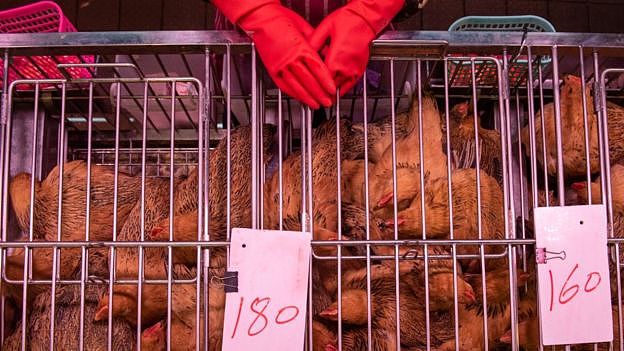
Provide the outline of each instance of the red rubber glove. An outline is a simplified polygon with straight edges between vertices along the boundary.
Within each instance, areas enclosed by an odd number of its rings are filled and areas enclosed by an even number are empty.
[[[312,49],[307,40],[314,30],[305,20],[292,11],[282,6],[278,0],[214,0],[213,2],[231,22],[237,24],[244,30],[250,33],[259,54],[270,75],[278,87],[287,94],[299,100],[312,108],[317,109],[321,105],[330,106],[335,97],[336,89],[331,74],[316,51]]]
[[[369,60],[370,46],[371,41],[387,26],[404,5],[404,0],[351,0],[350,2],[332,13],[323,20],[309,39],[311,46],[317,51],[323,50],[325,61],[334,79],[335,84],[340,90],[342,96],[353,87],[363,74]]]

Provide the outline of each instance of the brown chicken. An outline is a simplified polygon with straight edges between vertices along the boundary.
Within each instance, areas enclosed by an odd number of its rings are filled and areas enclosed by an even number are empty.
[[[315,291],[313,295],[314,308],[316,312],[325,308],[331,301],[331,296],[335,294],[337,287],[338,260],[313,260],[313,272]],[[351,246],[343,246],[341,250],[341,267],[343,274],[363,268],[366,261],[358,260],[349,260],[348,257],[355,255],[366,255]],[[338,236],[336,232],[322,228],[321,226],[314,226],[313,240],[330,241],[337,240]],[[316,255],[328,257],[338,257],[338,246],[334,245],[326,246],[315,246],[314,251]],[[347,236],[343,235],[341,239],[346,240],[352,239]]]
[[[570,75],[563,77],[563,83],[560,87],[560,97],[562,129],[563,136],[562,141],[563,151],[564,175],[570,178],[586,176],[585,137],[585,132],[582,101],[582,95],[586,100],[588,127],[590,163],[590,173],[597,173],[599,169],[599,154],[597,116],[594,109],[594,101],[590,91],[590,85],[586,84],[586,90],[583,94],[580,78]],[[535,143],[537,151],[537,161],[544,165],[543,155],[542,130],[541,124],[544,117],[546,148],[546,164],[549,175],[555,175],[557,158],[554,104],[550,103],[544,106],[544,112],[536,114],[535,123]],[[624,108],[607,101],[607,110],[609,129],[609,143],[611,162],[616,162],[624,157],[624,133],[620,132],[624,121]],[[529,129],[527,125],[521,133],[526,154],[530,157]]]
[[[392,350],[396,349],[395,338],[396,329],[395,286],[393,279],[378,279],[371,282],[371,288],[373,292],[371,298],[372,307],[371,322],[374,331],[373,340],[374,350]],[[422,302],[424,298],[424,289],[420,290],[418,295],[412,294],[408,286],[401,284],[400,305],[401,345],[409,347],[424,346],[426,338],[425,313],[425,308]],[[360,332],[347,331],[346,334],[356,333],[357,337],[345,337],[343,344],[347,350],[364,350],[367,343],[366,330],[367,321],[366,302],[366,290],[345,287],[342,296],[342,315],[343,323]],[[448,329],[441,326],[449,321],[439,322],[448,315],[431,313],[431,341],[433,345],[439,344],[448,337]],[[333,305],[320,315],[331,320],[337,320]]]
[[[319,274],[319,278],[324,288],[331,294],[333,291],[337,277],[337,261],[329,260],[320,260],[313,263],[316,269],[317,267]],[[337,233],[320,227],[314,227],[313,240],[328,241],[338,240]],[[338,253],[338,249],[337,246],[332,245],[328,246],[323,246],[315,247],[314,250],[319,256],[326,256],[337,257]],[[342,260],[341,263],[344,271],[345,270],[353,269],[353,263],[346,260]],[[342,249],[341,252],[342,257],[349,256],[349,251],[346,249]]]
[[[62,220],[60,241],[77,241],[86,239],[87,162],[79,160],[65,163],[63,167]],[[114,172],[103,166],[92,165],[91,170],[89,240],[111,240],[113,236]],[[33,228],[33,236],[36,241],[58,241],[58,206],[59,166],[56,166],[42,182],[35,182]],[[9,186],[9,193],[13,210],[22,233],[28,233],[30,225],[30,194],[31,176],[26,173],[20,173],[11,180]],[[140,195],[139,188],[140,179],[119,173],[118,178],[117,209],[117,233],[119,233],[129,213]],[[52,272],[52,249],[35,248],[31,252],[35,279],[50,279]],[[59,275],[63,280],[74,276],[81,262],[80,254],[81,249],[60,249]],[[13,279],[23,279],[23,249],[18,249],[16,254],[7,258],[7,269]],[[21,290],[14,295],[19,299]]]
[[[363,130],[356,127],[354,123],[344,117],[339,119],[339,124],[341,140],[341,160],[347,160],[360,159],[364,158],[364,137]],[[313,142],[313,148],[319,140],[333,140],[336,144],[337,127],[335,117],[326,121],[313,130],[312,136]]]
[[[365,202],[365,164],[364,160],[359,159],[357,160],[342,160],[341,167],[342,174],[341,178],[342,186],[342,200],[348,202],[364,206]],[[368,168],[370,173],[373,167],[373,164],[369,162]]]
[[[337,265],[336,261],[328,260],[314,260],[312,263],[313,297],[313,309],[317,312],[321,310],[331,302],[331,294],[335,288],[337,276]],[[333,241],[338,239],[337,228],[337,210],[336,203],[332,201],[328,201],[320,204],[314,208],[313,225],[314,223],[313,240]],[[297,215],[284,218],[283,225],[283,230],[288,230],[297,231],[301,230],[301,216]],[[313,246],[314,254],[322,256],[337,256],[337,247],[333,245]],[[347,248],[342,250],[342,254],[347,257],[352,252]],[[350,261],[346,266],[347,261],[343,261],[343,268],[354,261]],[[332,231],[325,228],[333,228]],[[342,239],[346,239],[343,235]]]
[[[196,349],[196,291],[194,285],[175,285],[172,294],[171,350],[176,351],[190,351]],[[225,294],[222,287],[211,286],[209,294],[209,329],[209,349],[214,350],[220,350],[221,348],[225,300]],[[142,349],[148,351],[158,351],[166,349],[166,326],[164,321],[161,321],[143,331],[141,338],[143,343]],[[204,343],[203,329],[204,321],[204,315],[200,312],[200,346]]]
[[[451,260],[434,259],[429,262],[429,285],[431,293],[435,298],[431,300],[431,310],[441,310],[448,309],[453,303],[453,266]],[[341,208],[342,212],[342,230],[343,240],[366,240],[366,221],[365,210],[361,207],[353,204],[343,203]],[[424,262],[419,259],[414,260],[400,260],[399,267],[401,274],[409,273],[408,285],[415,284],[414,289],[420,289],[424,283]],[[385,240],[392,239],[394,235],[392,228],[386,225],[382,219],[370,213],[369,235],[371,240]],[[365,260],[342,260],[343,280],[365,280]],[[325,268],[320,272],[329,294],[335,294],[337,269],[335,261],[324,261],[316,263]],[[457,285],[460,303],[474,302],[474,292],[471,286],[462,278],[461,269],[458,265],[457,270],[458,274]],[[394,257],[394,245],[373,245],[371,249],[371,255],[382,255]],[[387,274],[387,278],[394,278],[394,260],[384,260],[381,265],[386,267],[373,270],[373,274]],[[337,234],[324,229],[319,229],[316,225],[314,240],[335,240]],[[364,247],[343,246],[342,256],[347,257],[351,255],[365,256],[366,252]],[[405,256],[411,253],[422,257],[423,253],[422,247],[399,247],[399,256]],[[323,248],[321,255],[337,256],[337,250],[335,246],[314,248],[319,254],[318,249]],[[449,254],[442,247],[429,246],[429,255]],[[419,283],[421,287],[416,287]]]
[[[170,209],[162,204],[169,204],[169,180],[153,178],[146,184],[144,212],[145,219],[144,223],[146,239],[150,240],[149,235],[153,225],[167,216]],[[142,322],[151,325],[160,320],[165,312],[162,301],[166,301],[166,285],[145,284],[143,288],[142,311]],[[117,317],[123,317],[131,323],[137,324],[137,285],[115,285],[113,296],[113,315]],[[144,274],[146,279],[167,279],[167,250],[163,248],[145,248],[143,260]],[[118,279],[137,279],[139,271],[139,250],[135,248],[121,248],[116,250],[116,275]],[[141,204],[139,200],[129,216],[117,240],[124,241],[140,240],[141,226]],[[95,321],[108,318],[108,296],[104,296],[95,317]],[[191,278],[190,274],[185,278]]]
[[[509,286],[509,270],[507,265],[493,270],[486,272],[486,280],[487,302],[488,315],[497,315],[504,312],[511,300]],[[476,302],[466,307],[470,310],[477,310],[481,315],[483,312],[483,288],[482,284],[483,278],[483,274],[466,274],[465,278],[473,288],[476,293]],[[532,274],[517,270],[517,286],[522,286],[530,280]]]
[[[474,311],[470,310],[463,306],[459,307],[459,339],[460,343],[459,350],[481,350],[485,349],[483,321],[483,316],[478,314]],[[510,309],[507,307],[503,312],[492,316],[488,316],[488,345],[493,346],[496,341],[506,332],[510,325]],[[454,334],[451,330],[451,337],[437,349],[441,351],[448,351],[455,350],[455,343]]]
[[[430,273],[429,284],[430,297],[429,306],[431,312],[449,312],[453,307],[454,302],[453,297],[453,279],[452,272],[443,273],[438,272],[434,273]],[[343,320],[348,323],[358,325],[365,324],[367,319],[366,310],[367,293],[365,289],[350,289],[343,292]],[[472,287],[464,280],[459,276],[457,280],[458,298],[458,303],[462,305],[476,303],[475,294]],[[424,280],[418,283],[413,277],[403,276],[405,283],[401,286],[409,290],[400,293],[413,294],[419,294],[423,290]],[[325,317],[329,317],[333,314],[337,315],[337,302],[327,307],[321,315]],[[384,279],[388,280],[394,280],[394,275]],[[377,291],[372,291],[373,296]]]
[[[458,168],[477,168],[474,117],[472,111],[472,106],[467,102],[454,105],[450,112],[449,116],[451,151],[455,157]],[[482,128],[479,122],[478,127],[478,137],[480,156],[479,160],[480,162],[479,167],[491,176],[500,180],[502,178],[501,147],[501,137],[499,131]],[[443,120],[442,125],[444,144],[446,141],[446,124]]]
[[[525,350],[538,350],[540,344],[538,327],[539,329],[538,320],[536,317],[534,317],[527,320],[523,321],[518,324],[518,335],[520,346]],[[512,333],[511,329],[504,334],[500,337],[500,341],[507,344],[511,344],[512,340]]]
[[[337,229],[338,225],[337,216],[337,204],[333,201],[325,201],[314,207],[314,225],[313,240],[329,241],[338,239]],[[336,289],[337,265],[337,260],[313,260],[313,267],[314,278],[316,293],[312,295],[319,301],[326,301],[329,295],[333,295]],[[341,206],[342,218],[342,240],[366,240],[366,223],[365,210],[360,206],[344,202]],[[365,261],[360,259],[348,259],[349,256],[366,256],[365,246],[359,246],[343,245],[341,251],[342,260],[341,265],[343,273],[347,271],[360,269],[365,266]],[[370,214],[370,238],[380,240],[390,238],[391,235],[383,220]],[[314,251],[317,255],[337,257],[338,250],[336,245],[325,245],[323,246],[314,246]],[[285,230],[301,230],[301,219],[299,215],[285,218],[282,225]],[[380,246],[372,246],[371,254],[394,254],[393,246]],[[315,303],[314,309],[318,308]]]
[[[448,260],[432,260],[429,264],[429,285],[430,297],[429,306],[431,311],[449,311],[452,307],[454,302],[453,285],[453,273],[452,266]],[[415,294],[419,294],[424,287],[424,264],[419,260],[407,260],[399,263],[399,272],[400,280]],[[351,287],[355,286],[363,290],[353,293],[355,297],[359,294],[366,301],[366,267],[349,271],[343,274],[343,286]],[[475,293],[472,286],[464,279],[461,273],[461,269],[458,265],[457,270],[457,280],[458,302],[461,304],[472,304],[476,302]],[[371,265],[371,280],[382,279],[395,280],[394,263],[387,265],[384,263]],[[366,312],[359,311],[361,314]]]
[[[57,268],[61,277],[65,279],[80,279],[82,259],[79,249],[65,249],[58,252],[59,262]],[[29,256],[32,260],[31,267],[34,279],[51,279],[53,270],[53,253],[52,249],[42,249],[32,250]],[[104,278],[108,276],[108,257],[109,251],[104,248],[93,248],[88,250],[88,270],[87,277]],[[16,281],[23,281],[24,253],[24,248],[17,248],[9,255],[5,256],[6,260],[6,272],[7,278]],[[23,291],[23,284],[19,283],[8,283],[3,285],[3,290],[6,296],[13,298],[17,303],[21,303]],[[38,294],[47,289],[47,286],[39,284],[29,284],[27,291],[28,295],[27,304],[30,305],[32,301]]]
[[[312,351],[329,351],[337,342],[337,337],[334,331],[331,329],[324,323],[318,320],[314,319],[312,322],[313,344]]]
[[[367,240],[367,229],[366,212],[365,207],[355,204],[343,202],[341,207],[342,213],[342,234],[352,240]],[[384,219],[373,213],[369,213],[368,231],[370,240],[394,240],[394,232],[393,227],[387,226]],[[394,256],[394,245],[371,245],[372,254],[390,256]],[[365,246],[351,247],[352,253],[362,256],[366,254]],[[400,247],[399,252],[406,250],[404,247]]]
[[[342,240],[365,240],[367,230],[365,209],[357,205],[345,202],[341,204],[342,220],[341,224],[342,232]],[[322,240],[326,241],[337,240],[337,205],[332,201],[322,203],[315,208],[313,240]],[[337,260],[313,260],[313,269],[316,273],[314,282],[320,281],[323,288],[314,295],[320,300],[325,301],[328,295],[334,295],[337,287]],[[366,257],[366,248],[362,246],[343,245],[341,251],[341,268],[344,273],[365,268],[366,261],[362,259],[349,259],[350,256]],[[370,213],[369,235],[372,240],[380,240],[393,238],[391,231],[385,224],[383,220]],[[325,246],[315,246],[314,251],[317,255],[337,257],[338,251],[336,244]],[[373,245],[371,249],[371,255],[394,255],[394,245]],[[300,230],[299,219],[285,219],[284,228],[288,230]],[[408,271],[412,269],[411,262],[401,260],[400,265],[402,270]],[[389,267],[391,261],[386,261]],[[331,230],[325,228],[333,228]]]
[[[324,202],[335,201],[338,188],[337,177],[336,121],[329,120],[314,131],[312,146],[312,172],[313,201],[315,207]],[[283,200],[282,218],[300,218],[301,206],[301,152],[295,152],[282,162],[283,172],[282,176],[283,190],[282,196]],[[279,172],[275,172],[265,184],[264,189],[264,227],[268,229],[279,229]],[[353,159],[363,152],[357,148],[363,148],[363,144],[353,143],[359,133],[350,128],[350,122],[340,119],[341,160]]]
[[[477,174],[475,169],[459,169],[452,172],[451,183],[452,187],[453,221],[454,239],[477,239],[479,234],[477,215],[477,187],[476,178]],[[448,200],[448,184],[445,177],[431,180],[426,179],[425,194],[425,218],[427,238],[448,238],[450,231]],[[481,171],[480,178],[482,239],[501,239],[504,235],[503,194],[496,180]],[[422,238],[422,228],[420,186],[414,182],[405,182],[398,199],[399,203],[410,203],[408,207],[398,213],[399,234],[402,238]],[[458,248],[458,253],[477,253],[479,248],[467,246]],[[388,206],[392,199],[392,192],[389,192],[390,201],[383,202],[377,206]],[[388,225],[395,224],[391,216]],[[401,177],[407,181],[410,177]]]
[[[87,165],[85,161],[79,160],[65,163],[63,169],[63,187],[61,240],[66,241],[84,240],[86,235],[86,226]],[[91,175],[90,230],[89,234],[90,240],[111,240],[113,236],[114,172],[105,166],[91,165]],[[35,182],[33,231],[34,238],[44,239],[50,241],[57,241],[59,166],[56,166],[42,182]],[[9,193],[12,207],[16,216],[20,229],[27,234],[29,230],[30,196],[31,174],[21,173],[11,179],[9,186]],[[119,172],[118,176],[117,219],[117,234],[121,229],[124,222],[139,197],[140,179]]]
[[[203,238],[198,236],[198,232],[197,211],[195,211],[174,216],[174,229],[173,242],[184,241],[192,241],[203,240]],[[178,248],[173,250],[173,260],[175,264],[195,265],[197,261],[197,250],[194,246],[187,248]],[[153,228],[150,235],[150,239],[156,241],[169,241],[169,218],[166,218]],[[225,240],[223,234],[225,230],[223,221],[217,220],[213,221],[209,220],[208,234],[210,235],[210,240]]]
[[[591,97],[589,84],[586,88],[586,92],[582,92],[581,82],[578,77],[568,75],[564,77],[563,82],[560,87],[560,112],[562,124],[562,142],[563,150],[564,174],[569,177],[576,177],[584,175],[586,171],[586,165],[584,135],[585,131],[583,117],[582,96],[586,98],[590,146],[591,172],[598,171],[599,164],[598,155],[596,115],[593,108],[593,98]],[[535,118],[535,141],[537,161],[543,165],[546,165],[549,175],[555,175],[557,168],[557,156],[554,103],[550,103],[544,106],[544,111],[540,111]],[[530,157],[530,132],[528,125],[520,132],[527,156]],[[542,124],[544,122],[546,146],[546,162],[544,163],[543,155],[542,130]]]
[[[166,350],[166,330],[165,321],[161,321],[144,330],[141,335],[141,349],[147,351],[162,351]]]
[[[452,267],[439,264],[433,264],[430,261],[429,272],[429,277],[428,281],[430,298],[429,305],[430,310],[436,312],[448,312],[452,310],[454,306],[453,273]],[[461,305],[471,304],[476,302],[476,297],[474,289],[465,279],[461,272],[460,266],[458,267],[457,282],[457,289],[458,303]],[[417,291],[424,286],[424,279],[425,273],[423,268],[417,276],[407,280],[407,284],[411,287],[413,291]]]
[[[251,228],[252,191],[251,178],[252,166],[251,148],[252,132],[250,126],[243,126],[232,131],[230,135],[230,204],[229,213],[227,206],[227,174],[228,144],[226,138],[222,139],[215,150],[209,155],[208,194],[208,206],[209,222],[212,230],[210,234],[211,240],[225,240],[227,236],[226,230],[228,213],[230,218],[230,228]],[[272,140],[276,130],[274,126],[266,124],[263,127],[263,150],[265,163],[269,162],[272,157],[269,152]],[[211,266],[225,267],[225,247],[211,249]],[[198,210],[197,206],[190,208],[183,208],[176,205],[175,214],[183,214]],[[178,249],[174,251],[183,252],[183,256],[189,256],[194,249]],[[196,200],[198,192],[196,186],[191,192]]]
[[[81,298],[80,286],[76,285],[57,286],[55,305],[55,347],[67,350],[75,350],[79,348],[80,302]],[[50,288],[36,297],[26,321],[27,343],[26,350],[49,350],[50,316]],[[93,323],[92,320],[96,310],[99,297],[107,288],[103,285],[86,285],[84,300],[85,307],[84,322],[84,350],[107,350],[108,327],[107,323]],[[136,349],[136,330],[123,320],[114,319],[113,324],[112,350],[124,351]],[[21,324],[23,320],[13,334],[4,341],[2,350],[21,350]]]
[[[369,162],[376,163],[384,152],[392,144],[392,116],[390,115],[376,121],[367,123],[368,131],[368,154]],[[411,112],[407,111],[395,115],[395,133],[397,139],[402,139],[413,129],[413,125],[410,124]],[[361,141],[364,146],[364,123],[353,123],[353,129],[362,132]],[[412,99],[411,111],[418,108],[417,99]]]
[[[343,200],[360,205],[364,205],[365,198],[364,191],[365,172],[364,170],[365,162],[363,152],[361,155],[354,153],[354,156],[359,156],[358,159],[342,159],[342,178]],[[390,115],[377,121],[368,123],[368,142],[369,178],[373,175],[372,171],[374,164],[378,162],[384,152],[391,146],[392,140],[392,119]],[[411,111],[417,111],[418,107],[417,103],[418,99],[412,99],[411,110],[395,115],[395,132],[397,140],[403,139],[413,130],[416,116]],[[364,144],[364,126],[361,122],[360,124],[353,124],[352,129],[360,131],[362,135],[358,135],[357,142]]]
[[[487,299],[488,344],[491,348],[510,327],[510,307],[509,276],[508,269],[505,267],[486,273]],[[461,306],[459,310],[459,337],[461,350],[484,349],[483,304],[481,276],[467,276],[477,294],[477,303]],[[528,290],[519,289],[518,318],[522,321],[536,315],[536,307],[535,282],[528,283]],[[535,276],[531,274],[518,271],[518,286],[522,286]],[[446,342],[439,350],[455,350],[455,343],[454,339]]]
[[[522,349],[527,351],[532,350],[538,350],[540,345],[539,322],[537,315],[534,315],[529,318],[521,321],[518,325],[518,332],[519,344]],[[614,338],[613,343],[614,348],[617,349],[619,345],[619,337],[618,316],[617,307],[613,306],[612,310],[613,326],[613,334]],[[596,350],[593,344],[575,344],[577,345],[572,345],[571,350],[578,351],[585,351]],[[511,344],[512,336],[512,332],[510,328],[507,332],[500,337],[500,341],[507,344]],[[608,343],[597,343],[597,350],[605,351],[612,350]],[[553,346],[552,350],[565,350],[565,346]],[[548,350],[552,349],[549,345]]]
[[[423,137],[424,165],[425,174],[432,179],[436,179],[447,175],[447,158],[442,148],[442,133],[440,125],[440,116],[435,99],[431,96],[425,95],[422,101],[422,116],[423,128],[422,133]],[[418,188],[420,184],[419,170],[420,164],[419,131],[419,114],[416,96],[410,112],[410,132],[403,138],[396,141],[396,168],[410,168],[418,171],[415,177],[411,177],[408,181]],[[369,187],[371,206],[374,206],[387,196],[388,189],[392,189],[393,176],[392,149],[391,145],[383,153],[373,169],[369,179]],[[387,216],[392,214],[391,208],[376,208]],[[404,188],[397,186],[400,196]]]
[[[230,155],[231,165],[231,199],[230,210],[231,228],[238,227],[248,228],[251,227],[251,203],[252,193],[251,175],[252,169],[251,165],[252,161],[251,148],[251,128],[247,127],[242,127],[236,130],[231,136],[231,151]],[[227,196],[226,192],[227,184],[226,164],[223,164],[223,168],[220,170],[211,171],[209,177],[209,188],[222,187],[214,190],[221,193],[213,200],[209,192],[210,208],[221,205],[221,212],[217,211],[213,214],[209,212],[213,221],[218,219],[217,215],[222,212],[224,218],[227,210],[226,205],[226,200]],[[273,136],[276,130],[272,125],[264,125],[263,132],[264,160],[266,164],[272,159],[269,150]],[[225,139],[219,143],[227,145]],[[227,160],[220,159],[218,161],[223,162]]]
[[[376,333],[373,342],[377,350],[391,350],[394,345],[395,331],[395,270],[384,265],[372,265],[371,270],[371,322],[374,329],[383,333]],[[414,279],[413,270],[400,272],[400,298],[401,344],[405,346],[422,346],[425,341],[425,306],[424,302],[425,292],[423,285],[410,283]],[[355,271],[350,271],[343,276],[342,295],[342,317],[343,323],[355,329],[358,325],[366,331],[368,319],[367,311],[366,268]],[[439,343],[446,338],[447,328],[433,327],[438,323],[442,323],[444,313],[437,314],[433,307],[431,311],[432,323],[432,340],[434,344]],[[435,286],[430,286],[430,306],[441,306],[437,303],[448,301],[448,296],[440,296],[439,294],[449,290],[435,290]],[[336,321],[338,317],[337,302],[334,302],[318,315],[329,320]],[[460,287],[459,302],[473,302],[474,298],[463,301],[468,295],[462,295]],[[358,344],[362,343],[366,344],[366,337],[361,341],[351,340]],[[387,340],[383,335],[390,336]],[[353,331],[357,336],[359,332]],[[452,287],[450,291],[452,297]],[[360,348],[354,346],[356,350]]]
[[[5,299],[3,309],[2,311],[4,315],[4,326],[3,324],[5,339],[15,330],[15,327],[21,318],[18,313],[18,307],[14,300],[9,299]]]
[[[612,206],[614,215],[624,215],[624,165],[619,164],[615,164],[611,166],[610,176],[611,184]],[[576,192],[582,203],[587,204],[588,202],[587,182],[575,182],[571,186]],[[591,185],[592,204],[602,204],[601,193],[600,177],[598,177]]]
[[[368,331],[366,327],[359,326],[355,327],[349,326],[344,329],[342,336],[342,349],[352,351],[368,351]],[[376,327],[371,327],[372,344],[371,347],[373,351],[385,351],[398,350],[396,343],[396,339],[395,332],[390,334],[384,329]],[[338,349],[337,343],[326,345],[324,351],[337,351]]]
[[[338,281],[337,276],[335,273],[331,278],[323,281],[327,283],[327,287],[323,286],[321,289],[321,284],[313,284],[313,311],[315,316],[323,312],[329,316],[329,319],[332,319],[331,315],[333,314],[335,320],[337,311],[334,304],[331,310],[329,307],[335,302],[338,286]],[[371,280],[394,277],[394,270],[390,267],[378,264],[372,264],[370,269],[371,275]],[[353,270],[343,271],[342,276],[342,280],[343,284],[354,281],[366,281],[366,269]],[[319,269],[313,270],[313,282],[320,280],[319,275]]]
[[[330,199],[335,199],[338,187],[336,169],[337,156],[336,151],[336,120],[329,120],[314,130],[312,138],[312,175],[314,199],[315,206]],[[356,194],[360,192],[359,183],[363,184],[363,161],[347,162],[351,160],[363,159],[364,155],[364,149],[363,132],[360,126],[354,126],[346,120],[340,119],[341,160],[345,166],[341,173],[344,178],[343,186],[347,191],[350,187],[346,184],[352,176],[356,177],[354,184]],[[295,152],[282,162],[283,176],[283,218],[296,218],[300,215],[301,201],[301,152]],[[275,172],[265,185],[264,206],[264,228],[275,229],[279,228],[279,172]],[[389,130],[385,120],[380,126],[380,133],[375,134],[379,137],[388,137]],[[378,145],[374,136],[370,141],[369,146]],[[347,194],[346,199],[350,201],[352,194]]]
[[[143,284],[143,296],[141,300],[142,314],[141,325],[149,325],[162,318],[166,312],[167,300],[167,285]],[[113,316],[123,318],[134,325],[137,323],[138,305],[138,291],[136,285],[126,285],[120,284],[113,287]],[[145,250],[144,261],[146,279],[166,279],[167,275],[167,261],[163,256],[163,252]],[[173,267],[173,279],[193,279],[196,275],[194,269],[188,270],[185,265],[178,264]],[[108,318],[109,302],[108,293],[101,298],[99,306],[94,318],[95,321],[104,320]],[[136,275],[131,274],[135,270],[132,266],[131,269],[118,270],[118,277],[123,277],[136,279]],[[117,257],[122,258],[121,254]]]
[[[230,209],[232,226],[249,227],[251,223],[250,208],[251,187],[250,182],[250,168],[251,156],[249,152],[251,140],[250,127],[241,127],[231,133],[232,200]],[[225,182],[226,144],[223,140],[210,156],[210,189],[221,187],[209,193],[209,208],[212,225],[220,225],[225,217],[225,185],[219,183]],[[151,241],[152,228],[169,217],[169,207],[162,204],[169,204],[169,181],[165,180],[156,186],[150,186],[146,193],[145,214],[145,224],[146,238]],[[166,312],[166,290],[166,285],[145,284],[143,288],[142,309],[142,325],[152,325],[161,319]],[[113,315],[122,316],[131,322],[137,323],[137,285],[117,285],[114,289]],[[147,279],[167,279],[167,248],[150,248],[144,250],[144,274]],[[192,217],[193,203],[197,198],[197,190],[193,185],[197,177],[193,175],[186,180],[174,184],[177,191],[173,209],[175,214],[186,214]],[[117,277],[136,279],[138,272],[138,249],[124,249],[119,251],[117,259]],[[141,203],[137,203],[120,234],[120,240],[138,240],[140,232]],[[195,273],[184,265],[174,263],[173,272],[173,279],[191,279],[195,277]],[[211,258],[211,266],[223,271],[225,267],[225,249],[215,249]],[[101,319],[106,317],[108,312],[108,296],[102,300],[97,318]],[[225,232],[218,230],[213,240],[225,239]],[[190,249],[193,253],[181,249],[182,257],[189,257],[195,254],[195,249]],[[270,141],[271,128],[267,126],[265,132],[266,142]]]
[[[558,204],[558,199],[555,195],[554,191],[550,189],[547,193],[545,190],[539,189],[537,191],[537,201],[538,207],[553,206],[551,205]],[[532,192],[529,192],[529,203],[532,204],[532,195],[533,197]],[[533,209],[531,204],[530,208],[531,214]],[[568,202],[567,200],[566,203]]]

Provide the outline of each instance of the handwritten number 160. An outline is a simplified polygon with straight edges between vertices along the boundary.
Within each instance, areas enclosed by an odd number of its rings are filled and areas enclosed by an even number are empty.
[[[256,316],[249,326],[247,333],[250,336],[254,336],[259,334],[264,331],[269,324],[269,321],[267,317],[264,313],[272,300],[268,297],[260,298],[256,297],[249,306],[249,308]],[[278,310],[274,319],[275,323],[279,325],[291,322],[299,315],[299,309],[295,306],[286,306]],[[241,296],[236,322],[231,337],[234,338],[238,329],[241,314],[243,310],[244,298]]]
[[[579,267],[579,264],[576,264],[568,276],[560,291],[558,298],[558,302],[562,305],[566,304],[576,297],[580,290],[580,286],[576,284],[567,287],[572,277]],[[583,289],[587,293],[594,291],[598,287],[601,282],[601,275],[597,272],[590,272],[587,276]],[[554,282],[552,270],[549,270],[550,286],[550,305],[549,310],[552,311],[554,303]]]

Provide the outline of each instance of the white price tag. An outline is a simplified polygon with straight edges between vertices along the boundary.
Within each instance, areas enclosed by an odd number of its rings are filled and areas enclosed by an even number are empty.
[[[611,300],[608,261],[606,209],[604,205],[591,205],[587,206],[574,206],[539,208],[534,209],[536,245],[536,256],[538,271],[540,323],[543,345],[550,345],[605,342],[613,340]]]
[[[311,233],[234,228],[231,235],[229,272],[238,272],[238,291],[226,293],[226,300],[223,339],[223,351],[254,350],[269,350],[280,351],[303,350],[304,344],[309,268],[311,249]],[[227,285],[232,280],[226,280]]]

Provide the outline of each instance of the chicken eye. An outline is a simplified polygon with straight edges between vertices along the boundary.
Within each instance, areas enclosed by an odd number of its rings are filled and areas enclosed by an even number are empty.
[[[397,205],[399,211],[403,210],[407,208],[411,205],[412,201],[412,199],[404,199],[400,201],[399,200],[398,207]]]

